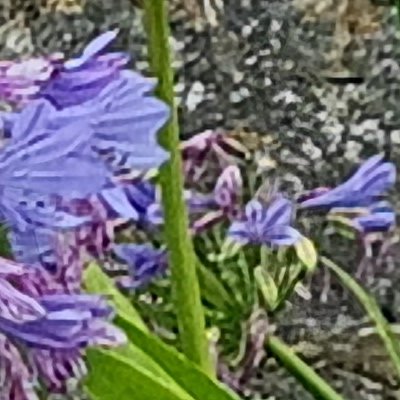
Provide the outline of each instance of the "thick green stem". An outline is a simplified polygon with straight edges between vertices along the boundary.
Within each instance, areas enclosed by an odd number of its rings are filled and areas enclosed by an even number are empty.
[[[188,217],[183,195],[183,183],[181,154],[179,148],[179,128],[176,108],[174,102],[173,72],[171,66],[171,57],[169,43],[170,36],[166,0],[144,0],[145,21],[148,37],[148,50],[151,70],[159,80],[158,95],[163,100],[171,107],[172,113],[170,121],[160,136],[160,142],[170,153],[170,161],[161,169],[160,178],[162,193],[162,198],[165,220],[165,234],[170,256],[172,287],[181,343],[184,354],[211,375],[212,371],[205,330],[205,322],[196,270],[196,259],[188,228]]]
[[[308,391],[313,395],[315,399],[322,400],[343,400],[343,398],[338,394],[311,368],[298,357],[295,352],[277,337],[272,336],[267,339],[267,348],[278,361],[282,363],[285,367],[305,388]]]

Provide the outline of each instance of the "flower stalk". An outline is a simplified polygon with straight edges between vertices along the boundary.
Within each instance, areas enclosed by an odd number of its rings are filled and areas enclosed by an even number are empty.
[[[297,356],[294,351],[278,338],[274,336],[269,336],[266,343],[267,349],[292,375],[296,377],[299,382],[303,385],[303,387],[317,399],[326,400],[345,400],[331,387],[312,369]]]
[[[184,354],[209,374],[213,375],[208,349],[208,345],[206,337],[204,312],[202,307],[198,279],[196,271],[196,258],[192,242],[188,231],[189,222],[183,194],[183,182],[181,153],[179,147],[179,130],[177,112],[174,102],[173,77],[173,72],[171,68],[171,58],[169,43],[169,26],[167,12],[167,2],[163,0],[144,1],[145,26],[147,31],[149,60],[152,72],[159,81],[158,92],[159,97],[171,107],[171,118],[160,136],[160,142],[170,154],[170,160],[160,170],[160,181],[162,192],[162,201],[165,219],[165,235],[169,252],[173,295],[179,330],[179,337]]]

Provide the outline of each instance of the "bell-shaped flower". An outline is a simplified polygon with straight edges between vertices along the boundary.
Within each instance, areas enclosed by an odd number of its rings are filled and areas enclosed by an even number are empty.
[[[338,207],[343,208],[366,207],[373,203],[389,189],[394,185],[396,178],[396,168],[394,164],[389,162],[384,162],[382,155],[375,155],[362,164],[352,177],[342,184],[330,190],[317,190],[308,198],[304,198],[299,201],[301,208],[327,208],[329,209]]]
[[[296,229],[290,226],[292,217],[293,207],[290,201],[282,197],[277,197],[268,207],[257,200],[252,200],[246,205],[244,215],[239,219],[233,222],[230,227],[227,235],[234,240],[242,244],[261,244],[281,246],[289,246],[294,244],[303,237]]]
[[[18,226],[22,229],[30,224],[55,227],[69,227],[81,224],[84,220],[70,215],[58,209],[56,198],[61,196],[67,199],[76,198],[83,198],[110,185],[111,175],[107,168],[92,148],[91,143],[92,130],[87,122],[79,120],[71,121],[61,126],[52,126],[53,117],[57,112],[49,103],[43,100],[38,100],[25,107],[17,117],[12,128],[12,135],[5,147],[0,150],[0,213],[9,225]]]
[[[110,83],[119,76],[122,69],[126,66],[129,61],[129,56],[125,53],[108,53],[104,54],[104,50],[116,39],[119,31],[115,30],[106,32],[97,37],[87,45],[80,56],[66,61],[60,66],[46,83],[41,86],[41,89],[37,96],[46,98],[50,101],[59,109],[81,104],[95,97]]]
[[[125,335],[108,322],[112,315],[112,310],[105,300],[98,296],[82,294],[64,294],[63,289],[44,270],[33,267],[28,268],[5,259],[0,259],[1,270],[0,275],[0,359],[0,380],[5,382],[0,388],[0,398],[31,399],[34,394],[33,390],[45,367],[47,372],[43,378],[49,390],[56,388],[61,391],[66,389],[68,379],[74,377],[75,369],[70,369],[60,382],[62,376],[56,373],[63,361],[64,365],[82,363],[82,351],[89,346],[114,346],[125,342]],[[44,359],[42,355],[47,354],[48,358],[45,365],[37,364]],[[24,353],[24,358],[19,355]],[[23,358],[25,363],[20,363]]]

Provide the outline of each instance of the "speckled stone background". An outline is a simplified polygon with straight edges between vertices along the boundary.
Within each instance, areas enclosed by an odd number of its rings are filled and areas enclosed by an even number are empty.
[[[350,33],[350,41],[343,50],[340,59],[353,76],[362,78],[362,84],[331,84],[324,78],[332,60],[327,61],[326,54],[332,49],[336,20],[319,18],[315,21],[304,21],[307,11],[297,9],[291,0],[210,0],[215,6],[215,15],[194,18],[180,3],[184,1],[195,3],[188,8],[193,11],[196,4],[206,4],[199,0],[176,0],[171,3],[173,36],[171,42],[175,51],[176,91],[180,107],[182,135],[189,135],[209,128],[240,129],[271,137],[274,144],[267,151],[276,164],[276,170],[289,190],[335,184],[350,173],[355,164],[372,154],[383,151],[399,166],[400,162],[400,37],[396,15],[389,7],[383,8],[377,29],[362,35]],[[141,14],[129,0],[0,0],[0,57],[10,58],[61,51],[71,54],[79,51],[90,38],[104,30],[118,26],[122,31],[114,47],[132,52],[134,66],[143,71],[147,70],[145,40],[141,23]],[[308,329],[310,337],[321,331],[330,332],[338,326],[351,326],[362,317],[362,312],[339,290],[330,296],[327,303],[320,303],[317,285],[315,299],[311,303],[298,300],[281,321],[281,333],[290,342],[301,330]],[[328,374],[322,365],[322,371],[349,400],[381,400],[400,399],[399,387],[392,387],[384,381],[376,383],[371,377],[354,378],[350,372],[345,376],[339,373],[340,366],[330,368]],[[273,371],[267,364],[249,385],[250,398],[276,400],[309,399],[309,395],[281,370]],[[394,257],[378,272],[370,288],[395,320],[400,317],[400,275],[397,271],[399,266]],[[351,268],[351,252],[344,248],[338,252]],[[399,185],[392,200],[400,206]],[[338,0],[336,6],[345,2]],[[314,0],[303,1],[312,4]]]

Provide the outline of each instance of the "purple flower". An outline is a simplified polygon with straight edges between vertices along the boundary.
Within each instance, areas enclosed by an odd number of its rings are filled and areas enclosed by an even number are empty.
[[[92,198],[79,200],[78,199],[60,204],[59,208],[73,216],[86,218],[87,222],[81,226],[76,227],[72,229],[60,231],[42,228],[28,229],[24,231],[14,227],[10,230],[9,237],[14,257],[17,261],[29,265],[41,266],[64,284],[65,290],[72,292],[78,292],[81,284],[81,277],[85,262],[94,259],[103,261],[111,247],[114,237],[114,225],[102,203],[98,201],[97,196]]]
[[[19,399],[32,398],[37,376],[41,376],[45,367],[47,373],[44,377],[49,389],[57,387],[60,391],[66,388],[67,379],[74,376],[75,369],[65,370],[63,381],[55,368],[61,367],[61,363],[81,363],[82,351],[88,346],[115,346],[125,341],[124,335],[107,321],[112,315],[111,309],[100,296],[73,294],[64,294],[62,287],[41,269],[28,268],[5,259],[0,259],[1,268],[0,277],[0,344],[1,352],[0,375],[6,384],[0,386],[0,398],[15,398]],[[54,363],[49,357],[44,365],[37,364],[42,355],[54,356]],[[21,363],[20,351],[26,356],[26,361]],[[13,397],[17,392],[20,397]]]
[[[394,164],[388,162],[384,162],[382,155],[377,155],[370,158],[364,163],[360,167],[354,175],[349,180],[333,189],[320,191],[313,194],[310,198],[304,200],[300,198],[300,204],[301,208],[306,208],[363,207],[368,206],[374,202],[387,190],[394,185],[396,177],[396,168]]]
[[[13,61],[0,61],[0,97],[4,100],[16,105],[21,106],[27,103],[36,97],[42,88],[60,66],[62,62],[63,56],[59,54],[55,54],[49,57],[40,57],[15,62]]]
[[[134,221],[142,227],[148,227],[148,225],[153,223],[149,218],[149,207],[157,203],[158,204],[156,193],[156,187],[150,183],[145,181],[137,181],[139,182],[122,183],[114,188],[101,191],[98,196],[99,200],[104,206],[107,211],[108,218],[113,219],[120,219]]]
[[[241,199],[243,187],[243,182],[240,170],[236,165],[232,165],[225,168],[218,179],[214,191],[214,196],[215,202],[218,207],[223,210],[225,214],[233,216],[233,215],[237,214],[237,208]]]
[[[5,139],[9,139],[11,137],[12,133],[13,126],[18,117],[18,113],[8,112],[0,112],[0,136]]]
[[[7,144],[0,152],[0,213],[6,220],[8,224],[24,229],[30,224],[55,227],[67,227],[76,226],[83,223],[84,219],[75,217],[58,209],[57,204],[57,197],[62,196],[68,199],[84,197],[96,192],[110,184],[111,175],[104,164],[93,150],[90,143],[92,131],[87,122],[78,120],[72,121],[56,128],[51,126],[53,118],[57,112],[48,102],[42,100],[33,102],[22,110],[13,123],[12,136]]]
[[[67,199],[82,198],[101,189],[110,185],[111,175],[102,161],[93,150],[91,144],[91,137],[94,133],[86,121],[72,120],[61,126],[51,126],[57,112],[47,101],[37,100],[26,106],[13,122],[12,131],[12,136],[5,147],[0,152],[0,213],[9,225],[17,226],[21,229],[27,229],[28,225],[34,224],[40,226],[63,228],[73,227],[83,223],[86,219],[73,216],[63,211],[58,208],[58,198],[62,196]]]
[[[281,197],[275,200],[267,207],[257,200],[252,200],[246,205],[245,214],[240,220],[233,222],[229,229],[228,234],[233,240],[243,244],[262,244],[282,246],[289,246],[294,244],[301,238],[301,234],[297,230],[290,226],[292,214],[292,203],[288,200]]]
[[[242,196],[243,184],[241,173],[238,167],[233,165],[227,167],[223,170],[216,183],[213,193],[207,196],[198,196],[194,195],[191,202],[194,206],[197,203],[197,209],[206,212],[203,216],[196,220],[192,225],[194,232],[198,234],[220,222],[226,218],[231,219],[236,218],[240,212],[240,201]]]
[[[103,153],[110,156],[108,160],[114,171],[123,173],[127,168],[141,171],[159,167],[162,163],[168,159],[168,154],[158,143],[157,135],[159,131],[165,124],[169,117],[169,109],[163,102],[149,95],[154,88],[154,83],[133,72],[129,71],[122,77],[111,83],[99,96],[93,103],[88,105],[94,109],[91,123],[95,133],[93,145]]]
[[[113,173],[119,175],[133,169],[141,171],[159,167],[168,157],[168,153],[157,143],[157,133],[166,122],[169,116],[169,109],[165,104],[151,95],[156,84],[155,80],[145,78],[135,72],[123,69],[128,60],[127,55],[118,53],[101,54],[104,49],[117,36],[117,30],[105,33],[88,44],[81,57],[68,61],[49,77],[48,81],[36,95],[46,107],[51,116],[48,120],[42,118],[37,121],[29,118],[36,115],[32,108],[23,111],[24,115],[15,121],[14,115],[3,115],[1,119],[5,135],[15,137],[27,134],[27,130],[16,127],[18,121],[29,120],[35,124],[35,129],[46,129],[73,142],[62,130],[73,125],[77,133],[88,140],[91,150],[95,149]],[[74,168],[84,171],[86,176],[93,176],[84,168]]]
[[[396,216],[395,212],[393,208],[389,203],[385,202],[382,202],[375,204],[368,209],[366,214],[353,218],[351,223],[356,229],[364,235],[370,234],[371,233],[386,232],[393,228],[396,222]]]
[[[81,104],[95,97],[110,83],[119,76],[121,71],[129,61],[129,56],[124,53],[116,53],[102,54],[106,47],[116,38],[118,31],[107,31],[96,38],[86,46],[81,56],[65,62],[42,87],[37,96],[46,98],[50,101],[59,109]]]
[[[123,286],[132,289],[142,287],[150,282],[155,277],[164,273],[168,266],[167,250],[160,249],[156,249],[147,244],[120,244],[118,245],[114,245],[113,249],[118,258],[122,260],[127,266],[130,276],[131,277],[124,277],[118,282]]]
[[[87,123],[93,133],[91,137],[91,145],[101,156],[104,162],[118,175],[124,174],[133,169],[141,171],[157,168],[168,158],[168,153],[158,144],[157,137],[158,131],[166,122],[169,116],[168,107],[162,102],[150,95],[154,88],[155,82],[131,71],[126,71],[113,80],[94,97],[92,97],[84,103],[62,109],[57,113],[57,117],[52,120],[52,127],[58,129],[77,120]]]
[[[248,151],[241,143],[221,131],[217,131],[207,130],[188,139],[182,142],[181,147],[183,160],[184,172],[186,177],[189,182],[195,182],[208,172],[206,162],[211,155],[217,158],[219,165],[226,166],[234,158],[243,158],[248,157]]]

